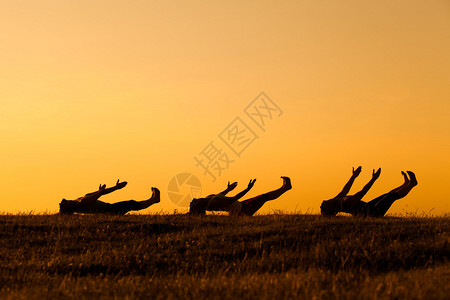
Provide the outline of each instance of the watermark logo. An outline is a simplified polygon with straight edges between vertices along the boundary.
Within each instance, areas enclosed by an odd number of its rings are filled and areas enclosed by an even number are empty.
[[[212,140],[199,154],[199,157],[194,157],[197,167],[199,166],[204,170],[203,176],[209,175],[214,182],[217,178],[216,175],[221,177],[222,172],[228,169],[230,165],[235,160],[231,160],[226,152],[222,148],[218,148]]]
[[[243,116],[238,116],[218,134],[218,139],[210,142],[204,149],[199,152],[198,156],[193,156],[196,163],[196,167],[200,167],[203,171],[203,176],[208,176],[213,182],[225,172],[236,159],[240,157],[249,146],[255,142],[259,137],[257,132],[264,133],[269,123],[283,114],[283,112],[278,105],[262,91],[243,111]],[[225,144],[225,148],[219,145]]]
[[[199,198],[202,192],[202,188],[200,180],[194,175],[186,172],[178,174],[172,178],[169,182],[168,187],[168,195],[171,202],[180,207],[188,207],[193,198]]]
[[[240,156],[258,137],[256,133],[239,117],[238,117],[230,123],[219,135],[219,138],[238,156]]]

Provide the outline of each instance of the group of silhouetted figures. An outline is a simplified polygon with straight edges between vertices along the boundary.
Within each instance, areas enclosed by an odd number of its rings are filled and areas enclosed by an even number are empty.
[[[348,195],[353,182],[361,172],[361,167],[352,170],[352,176],[338,195],[330,200],[323,201],[320,207],[322,216],[334,216],[340,212],[348,213],[354,216],[383,217],[394,202],[406,196],[413,187],[418,184],[415,175],[412,171],[401,172],[405,182],[398,187],[368,202],[361,201],[364,196],[380,176],[381,169],[373,170],[372,178],[360,191],[353,195]],[[281,176],[283,183],[280,188],[243,201],[238,201],[253,187],[256,180],[251,180],[246,188],[234,196],[227,196],[228,193],[236,188],[237,182],[232,183],[228,182],[227,189],[217,194],[212,194],[202,198],[194,198],[190,204],[189,214],[198,215],[204,215],[208,211],[220,211],[227,212],[231,215],[253,216],[267,201],[276,199],[292,188],[290,177]],[[111,204],[98,200],[101,196],[125,187],[127,183],[118,181],[115,186],[108,188],[104,185],[100,185],[98,190],[75,200],[69,200],[63,199],[60,203],[60,213],[65,214],[81,213],[90,214],[98,213],[123,215],[128,212],[142,210],[160,201],[160,191],[152,186],[152,195],[149,199],[142,201],[129,200]]]

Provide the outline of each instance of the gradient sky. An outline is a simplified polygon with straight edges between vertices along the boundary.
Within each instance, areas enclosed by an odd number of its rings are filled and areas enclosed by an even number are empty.
[[[373,168],[382,167],[382,175],[365,199],[369,200],[401,184],[400,170],[414,170],[420,183],[407,197],[395,203],[390,213],[442,214],[449,211],[450,125],[450,1],[223,1],[30,1],[0,2],[0,109],[1,212],[56,212],[61,198],[73,199],[96,189],[99,183],[113,185],[118,178],[130,182],[126,188],[101,199],[110,202],[149,197],[150,186],[160,187],[163,201],[144,212],[171,212],[184,209],[171,204],[166,189],[171,178],[181,172],[193,172],[201,181],[204,195],[225,189],[227,180],[239,181],[238,191],[246,186],[250,178],[258,179],[249,197],[281,186],[280,174],[292,177],[294,189],[279,199],[263,206],[262,214],[276,210],[317,213],[321,202],[337,194],[351,175],[351,166],[363,165],[363,170],[352,191],[357,191],[369,180]],[[236,117],[242,117],[251,127],[256,125],[245,118],[244,109],[263,90],[283,111],[283,115],[272,120],[264,132],[254,127],[258,137],[214,183],[204,175],[193,159],[213,140],[226,151],[218,136]]]

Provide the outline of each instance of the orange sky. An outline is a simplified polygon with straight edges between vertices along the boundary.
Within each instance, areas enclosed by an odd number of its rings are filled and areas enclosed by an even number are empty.
[[[449,211],[449,201],[450,137],[450,2],[443,1],[227,1],[223,3],[208,1],[11,1],[0,4],[0,96],[2,107],[0,111],[1,212],[56,212],[61,198],[73,199],[97,188],[99,183],[114,184],[117,177],[130,182],[126,188],[102,199],[110,202],[148,197],[150,185],[162,190],[162,202],[144,212],[163,212],[184,211],[169,201],[167,190],[170,179],[178,173],[190,172],[200,179],[204,195],[223,190],[228,180],[239,181],[238,190],[244,188],[251,177],[258,179],[249,197],[277,187],[281,184],[280,175],[289,175],[295,188],[280,199],[267,204],[261,211],[318,212],[321,201],[337,194],[351,175],[351,166],[363,165],[363,171],[352,191],[356,191],[368,181],[372,168],[382,167],[382,176],[364,199],[369,200],[399,185],[402,181],[400,170],[410,169],[416,172],[420,184],[407,197],[395,203],[390,213],[442,214]],[[211,142],[215,142],[236,161],[213,183],[195,164],[194,158]],[[236,117],[240,117],[259,136],[238,158],[221,142],[219,135]],[[244,110],[262,90],[282,109],[283,114],[268,122],[265,133],[245,115]]]

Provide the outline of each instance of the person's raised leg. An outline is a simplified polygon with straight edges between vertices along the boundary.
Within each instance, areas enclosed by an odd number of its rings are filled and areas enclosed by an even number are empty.
[[[368,204],[370,208],[370,215],[377,217],[383,217],[395,201],[400,199],[406,196],[411,190],[414,187],[418,184],[415,174],[411,171],[407,171],[409,178],[409,180],[407,176],[404,171],[402,174],[404,176],[405,182],[400,186],[383,195],[376,198],[369,202]]]
[[[152,191],[152,195],[148,200],[140,201],[131,200],[118,202],[110,205],[110,213],[113,214],[125,214],[130,211],[136,211],[140,210],[145,209],[154,204],[160,202],[160,191],[156,188],[152,187],[151,189]]]
[[[289,177],[282,176],[283,182],[282,187],[273,191],[263,194],[247,200],[242,201],[242,206],[241,215],[247,215],[251,216],[257,211],[268,201],[276,199],[289,190],[292,189],[291,181]]]
[[[402,190],[407,187],[410,183],[410,179],[408,177],[407,173],[406,173],[403,171],[401,171],[401,173],[404,178],[404,183],[398,187],[390,191],[391,192],[396,192]]]
[[[145,209],[151,206],[152,205],[160,202],[160,193],[159,189],[158,189],[154,187],[151,188],[152,192],[152,196],[147,200],[141,201],[139,202],[140,206],[140,209]]]
[[[410,182],[406,186],[402,188],[397,191],[396,192],[400,194],[401,198],[405,197],[418,183],[415,174],[411,171],[407,171],[408,174],[410,178]]]

